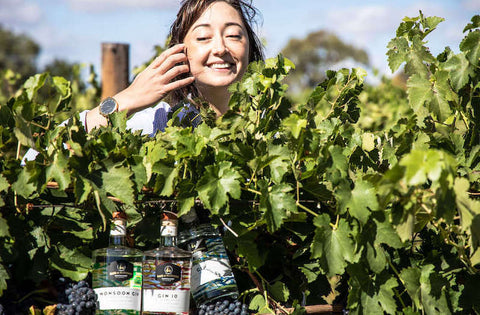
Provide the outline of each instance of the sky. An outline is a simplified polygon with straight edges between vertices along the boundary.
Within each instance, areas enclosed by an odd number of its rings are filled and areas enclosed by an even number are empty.
[[[41,49],[37,64],[40,69],[55,59],[61,59],[73,62],[93,64],[99,77],[101,70],[101,43],[129,43],[130,69],[142,64],[154,56],[154,45],[163,44],[180,5],[180,0],[0,0],[0,25],[18,34],[26,34],[39,44]],[[333,32],[344,42],[365,50],[368,54],[372,65],[379,71],[380,75],[393,75],[387,64],[387,43],[395,36],[395,32],[404,17],[417,17],[420,9],[425,16],[437,16],[446,19],[426,39],[428,47],[435,56],[448,46],[458,53],[458,46],[464,36],[463,29],[475,14],[480,14],[480,0],[289,0],[253,0],[253,4],[260,12],[256,31],[266,44],[266,57],[275,57],[291,38],[305,38],[308,33],[322,29]],[[338,66],[352,67],[357,65],[347,64]]]

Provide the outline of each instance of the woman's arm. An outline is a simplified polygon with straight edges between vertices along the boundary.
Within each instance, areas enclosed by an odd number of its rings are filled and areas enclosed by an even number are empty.
[[[153,106],[161,100],[170,92],[174,90],[188,85],[194,83],[194,77],[192,76],[183,79],[175,80],[178,75],[189,72],[189,68],[186,55],[184,52],[185,47],[184,44],[178,44],[166,50],[161,54],[144,70],[136,77],[130,86],[113,96],[118,105],[118,111],[127,111],[127,115],[131,115],[143,109]],[[85,122],[87,131],[91,130],[99,126],[103,126],[107,124],[107,119],[99,113],[99,105],[86,114]]]

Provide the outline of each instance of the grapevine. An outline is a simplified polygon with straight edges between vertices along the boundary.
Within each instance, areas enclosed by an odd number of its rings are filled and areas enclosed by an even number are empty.
[[[287,309],[301,315],[309,305],[339,305],[353,314],[433,314],[480,313],[479,271],[480,199],[480,16],[475,16],[465,28],[458,54],[448,47],[436,57],[426,47],[426,38],[443,19],[418,15],[404,19],[387,48],[387,57],[392,72],[402,68],[408,77],[405,90],[392,84],[386,77],[379,86],[371,87],[364,83],[366,72],[361,69],[330,71],[304,102],[293,103],[288,96],[288,86],[282,82],[294,65],[282,56],[251,64],[242,81],[231,85],[230,112],[215,120],[205,107],[201,111],[203,123],[197,127],[181,126],[173,119],[165,131],[150,137],[126,130],[126,114],[114,113],[109,126],[86,133],[77,116],[69,107],[75,99],[69,81],[46,73],[33,76],[0,109],[0,304],[7,309],[7,304],[31,299],[38,307],[54,304],[59,294],[50,292],[48,296],[32,293],[11,295],[12,289],[34,282],[37,286],[52,281],[53,270],[77,282],[86,279],[90,270],[92,249],[106,247],[110,214],[121,207],[130,218],[129,226],[135,245],[143,250],[157,246],[159,209],[154,202],[169,202],[181,216],[199,203],[210,212],[212,221],[219,226],[228,223],[224,236],[242,298],[254,313],[283,312]],[[34,161],[21,162],[27,148],[33,148],[40,153]],[[43,88],[54,92],[47,102],[39,96]],[[65,126],[57,125],[69,112],[73,116]]]

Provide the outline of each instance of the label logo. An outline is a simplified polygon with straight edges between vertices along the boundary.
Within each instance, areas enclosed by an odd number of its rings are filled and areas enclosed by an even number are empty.
[[[134,268],[133,264],[125,260],[117,260],[110,263],[107,268],[108,277],[110,280],[123,281],[130,280],[133,276],[133,272]]]
[[[159,281],[161,284],[166,285],[170,285],[175,283],[181,280],[181,267],[175,264],[171,263],[164,263],[163,264],[159,264],[156,268],[155,279]]]

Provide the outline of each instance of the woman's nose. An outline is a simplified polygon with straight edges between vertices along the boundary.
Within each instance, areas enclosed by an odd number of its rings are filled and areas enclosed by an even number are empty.
[[[222,37],[216,37],[213,42],[213,44],[212,53],[215,55],[221,56],[225,54],[228,50]]]

